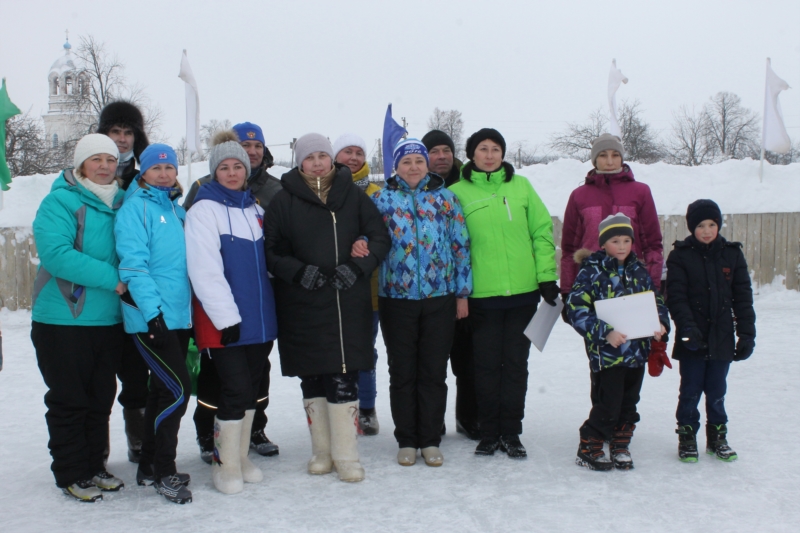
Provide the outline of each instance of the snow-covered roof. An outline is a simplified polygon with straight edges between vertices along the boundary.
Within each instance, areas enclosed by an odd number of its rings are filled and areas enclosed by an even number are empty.
[[[55,73],[59,76],[66,72],[77,69],[70,52],[71,46],[68,40],[63,46],[65,54],[55,61],[50,68],[48,76],[53,73]]]

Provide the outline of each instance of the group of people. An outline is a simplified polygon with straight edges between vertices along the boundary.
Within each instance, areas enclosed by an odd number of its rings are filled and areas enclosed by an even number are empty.
[[[380,427],[375,407],[378,332],[383,333],[390,378],[389,394],[399,466],[414,466],[420,454],[426,466],[441,467],[448,358],[456,378],[456,431],[478,442],[475,455],[488,456],[499,450],[517,460],[528,455],[520,440],[527,388],[530,342],[523,332],[539,306],[565,302],[563,318],[583,337],[590,364],[592,410],[580,430],[577,464],[597,470],[632,469],[629,444],[639,417],[636,409],[646,364],[656,376],[665,363],[670,314],[678,332],[672,357],[680,360],[681,384],[677,416],[680,460],[696,461],[700,394],[707,402],[707,450],[726,461],[737,458],[726,442],[725,381],[730,361],[746,359],[753,352],[755,331],[750,280],[740,247],[717,234],[723,217],[710,199],[690,204],[687,217],[692,235],[676,245],[667,262],[667,305],[661,292],[663,252],[655,206],[647,185],[635,182],[620,139],[606,133],[592,143],[592,170],[571,196],[565,213],[559,284],[552,218],[530,182],[505,161],[506,143],[499,131],[484,127],[466,140],[466,164],[456,160],[453,139],[439,130],[398,142],[393,151],[394,174],[382,188],[370,181],[365,140],[349,132],[332,143],[317,132],[304,135],[294,143],[295,167],[278,179],[268,173],[273,161],[260,126],[245,121],[215,136],[209,151],[209,175],[194,182],[183,200],[175,151],[165,144],[148,144],[140,111],[128,102],[113,102],[101,111],[98,133],[86,135],[76,144],[73,168],[63,170],[37,212],[33,230],[41,262],[34,289],[31,336],[48,393],[44,396],[56,486],[79,501],[92,502],[125,484],[107,470],[109,419],[119,376],[129,460],[138,464],[136,484],[151,485],[172,503],[191,502],[190,477],[176,469],[177,433],[194,385],[185,361],[192,342],[200,352],[194,420],[202,459],[211,464],[213,485],[229,495],[264,478],[247,454],[276,455],[280,450],[266,435],[271,350],[277,339],[282,375],[299,377],[312,446],[309,474],[336,473],[341,481],[358,482],[366,476],[358,454],[357,435],[376,435]],[[596,316],[594,301],[653,290],[662,327],[649,338],[629,339]]]

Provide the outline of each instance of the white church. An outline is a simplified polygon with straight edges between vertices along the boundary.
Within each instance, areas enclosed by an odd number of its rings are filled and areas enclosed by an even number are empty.
[[[42,116],[45,126],[46,136],[52,148],[57,149],[60,143],[69,140],[72,136],[72,130],[75,123],[74,99],[80,95],[86,95],[90,89],[87,75],[80,72],[76,66],[71,53],[71,45],[68,40],[63,44],[64,54],[53,63],[49,70],[48,77],[49,96],[47,113]]]

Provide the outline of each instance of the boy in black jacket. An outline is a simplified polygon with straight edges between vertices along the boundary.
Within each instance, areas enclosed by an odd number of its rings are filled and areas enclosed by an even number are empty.
[[[698,455],[696,439],[700,418],[698,407],[701,393],[706,395],[706,451],[724,461],[736,461],[737,455],[727,443],[727,417],[724,406],[727,375],[731,361],[743,361],[752,354],[755,346],[755,317],[750,276],[740,243],[728,241],[718,233],[723,221],[719,206],[711,200],[697,200],[688,206],[686,218],[691,235],[682,241],[676,241],[667,261],[668,308],[676,327],[676,339],[673,350],[673,358],[680,361],[681,381],[677,413],[680,461],[697,463]]]

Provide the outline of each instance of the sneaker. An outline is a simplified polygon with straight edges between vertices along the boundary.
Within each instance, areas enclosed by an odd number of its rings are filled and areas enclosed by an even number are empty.
[[[180,504],[190,503],[192,500],[192,492],[182,483],[179,474],[165,476],[161,478],[154,486],[157,492],[165,497],[169,501]]]
[[[497,450],[499,446],[499,442],[497,437],[483,437],[480,441],[475,450],[475,455],[486,456],[494,455],[495,450]]]
[[[124,482],[107,471],[103,470],[95,475],[92,479],[92,481],[101,491],[110,492],[115,492],[124,488]]]
[[[211,465],[212,463],[214,452],[214,439],[213,435],[214,434],[202,437],[197,437],[197,443],[200,449],[200,456],[201,460],[207,464]]]
[[[602,471],[608,471],[615,467],[614,465],[605,454],[603,450],[604,440],[594,437],[581,437],[578,451],[576,459],[576,464],[593,470]]]
[[[100,489],[90,480],[81,480],[61,490],[66,494],[81,502],[85,502],[90,503],[103,500],[103,496]]]
[[[688,463],[694,463],[698,462],[698,451],[695,433],[690,425],[686,425],[678,428],[676,432],[679,436],[679,457],[680,461]]]
[[[151,486],[156,480],[154,470],[152,466],[145,466],[140,463],[137,472],[136,477],[137,485],[142,486]],[[178,477],[180,483],[185,486],[189,486],[191,479],[189,473],[177,473],[173,475]]]
[[[481,440],[480,431],[480,425],[476,422],[472,422],[462,421],[456,418],[456,432],[465,435],[468,439],[477,441]]]
[[[358,435],[373,436],[379,434],[379,423],[375,408],[369,409],[363,409],[359,408],[358,413]]]
[[[498,445],[500,450],[507,453],[510,458],[521,459],[527,457],[527,453],[525,448],[520,441],[518,435],[505,435],[500,437]]]
[[[251,438],[250,448],[254,450],[259,454],[263,456],[274,456],[279,454],[279,447],[268,439],[263,430],[257,430],[252,433]]]

